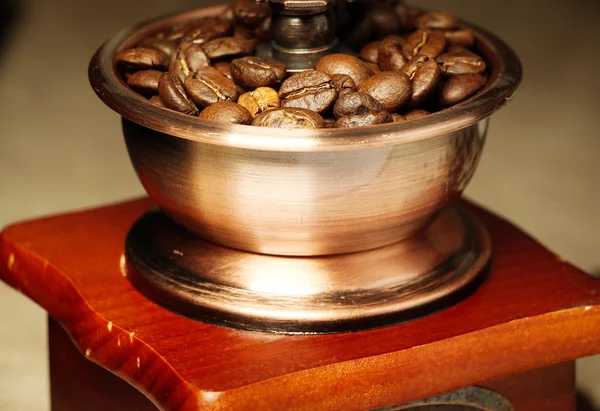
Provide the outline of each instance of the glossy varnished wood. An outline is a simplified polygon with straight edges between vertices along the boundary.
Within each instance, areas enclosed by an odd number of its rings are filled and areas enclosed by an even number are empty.
[[[2,279],[40,304],[65,328],[83,355],[127,380],[163,408],[176,410],[215,409],[330,409],[365,410],[409,401],[512,374],[600,352],[600,285],[598,281],[562,261],[513,226],[479,209],[474,209],[490,231],[496,255],[489,280],[471,297],[456,306],[426,318],[392,327],[357,333],[314,336],[282,336],[228,329],[200,323],[169,312],[148,301],[134,289],[123,275],[123,241],[131,223],[152,204],[145,199],[95,210],[19,224],[5,229],[0,240],[0,274]]]

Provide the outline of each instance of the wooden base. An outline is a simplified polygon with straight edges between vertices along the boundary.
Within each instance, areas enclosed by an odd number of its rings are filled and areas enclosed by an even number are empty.
[[[407,323],[375,330],[335,335],[284,336],[229,329],[194,321],[161,308],[139,294],[124,276],[124,238],[132,223],[153,204],[145,199],[99,209],[24,223],[7,228],[0,236],[0,278],[41,305],[66,331],[82,355],[130,383],[161,408],[169,410],[228,409],[368,410],[399,404],[498,379],[502,390],[515,390],[514,398],[531,394],[527,410],[572,409],[572,364],[557,366],[552,373],[537,370],[515,381],[502,378],[600,352],[600,282],[561,260],[512,225],[476,207],[471,208],[489,229],[495,254],[490,277],[474,295],[447,310]],[[54,384],[53,392],[70,391],[82,402],[83,387],[67,384],[70,373],[55,364],[68,362],[54,360],[54,375],[60,375],[63,386]],[[145,403],[140,396],[131,400],[129,410]],[[542,382],[533,384],[529,379],[538,372]],[[537,406],[543,397],[554,405]],[[122,383],[111,397],[127,389]],[[53,359],[61,353],[53,348]]]
[[[86,360],[57,322],[50,317],[48,323],[49,335],[52,411],[149,411],[158,409],[154,404],[133,387],[115,375],[95,364]],[[483,383],[479,385],[499,393],[510,401],[515,411],[531,411],[535,410],[552,411],[575,411],[575,361],[562,363]]]

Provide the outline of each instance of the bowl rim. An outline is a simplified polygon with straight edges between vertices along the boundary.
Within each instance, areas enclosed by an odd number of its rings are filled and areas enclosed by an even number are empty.
[[[156,131],[192,141],[239,148],[272,151],[326,151],[353,150],[398,145],[430,138],[464,129],[486,118],[510,101],[522,79],[522,66],[519,58],[510,46],[494,34],[475,25],[461,21],[461,25],[473,31],[486,60],[493,68],[485,87],[470,99],[448,108],[414,121],[353,128],[333,129],[329,128],[313,130],[297,129],[284,129],[220,123],[201,119],[157,106],[129,88],[119,74],[113,57],[117,51],[134,45],[146,36],[172,25],[206,16],[219,15],[228,5],[218,5],[178,13],[146,21],[121,31],[100,47],[91,60],[88,73],[91,85],[101,100],[124,118]]]

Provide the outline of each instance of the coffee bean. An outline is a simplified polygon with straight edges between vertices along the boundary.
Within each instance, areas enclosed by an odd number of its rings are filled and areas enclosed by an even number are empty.
[[[186,23],[177,24],[163,32],[158,34],[156,37],[162,39],[173,41],[180,41],[188,30],[195,26],[198,22],[184,22]]]
[[[407,61],[402,51],[402,47],[405,41],[397,36],[385,39],[381,41],[378,51],[378,55],[379,67],[384,71],[399,71]]]
[[[335,128],[335,124],[336,120],[335,118],[325,118],[324,121],[324,128]]]
[[[186,30],[184,35],[180,38],[182,43],[186,43],[190,42],[199,45],[203,45],[212,40],[231,35],[234,27],[232,23],[214,18],[209,18],[200,22],[194,26]]]
[[[373,63],[378,64],[378,51],[381,41],[375,41],[367,43],[361,50],[360,55],[361,59],[365,60],[365,61]]]
[[[370,69],[371,73],[371,75],[374,75],[382,72],[382,71],[377,64],[368,62],[363,63]]]
[[[458,29],[460,30],[447,31],[443,31],[446,38],[448,47],[457,46],[467,48],[472,48],[475,42],[475,38],[474,34],[471,30],[467,29]]]
[[[202,119],[235,124],[242,124],[246,125],[252,123],[252,116],[245,107],[230,101],[223,102],[218,102],[207,107],[197,116]]]
[[[236,0],[232,6],[233,12],[238,22],[250,28],[258,27],[266,17],[270,16],[270,10],[267,3],[260,3],[250,0]]]
[[[351,77],[347,75],[341,74],[335,74],[330,76],[332,81],[333,86],[334,86],[338,93],[338,98],[348,93],[356,91],[356,87]]]
[[[204,51],[211,61],[221,59],[228,59],[253,54],[255,47],[255,43],[249,40],[237,37],[222,37],[207,42],[203,46]]]
[[[341,117],[337,119],[334,125],[337,128],[351,128],[383,124],[392,122],[392,117],[388,112],[382,111],[375,112],[369,112],[365,114],[360,114]]]
[[[175,54],[177,50],[177,43],[174,41],[156,37],[151,37],[143,40],[138,44],[138,47],[151,48],[159,51],[165,54],[168,58],[172,58]]]
[[[236,59],[231,62],[231,74],[234,81],[243,87],[250,89],[254,89],[258,87],[272,87],[278,85],[284,80],[286,73],[286,66],[282,63],[264,58],[255,56]]]
[[[437,61],[440,65],[443,72],[448,75],[452,75],[472,73],[480,74],[486,71],[486,65],[482,57],[462,47],[454,47],[446,53],[437,57]]]
[[[319,113],[323,113],[332,107],[338,96],[338,92],[332,83],[331,77],[324,73],[316,70],[307,70],[302,72],[294,74],[283,82],[279,91],[279,95],[282,107],[292,107],[308,109]]]
[[[208,58],[201,47],[193,43],[182,43],[179,47],[175,56],[171,61],[169,65],[169,72],[170,72],[176,75],[184,82],[186,78],[200,68],[209,66],[209,62]]]
[[[410,106],[415,107],[425,102],[437,88],[441,77],[441,71],[436,61],[435,60],[423,55],[417,55],[408,62],[405,65],[402,69],[403,72],[407,74],[411,81],[412,85],[412,93],[410,102]]]
[[[218,18],[222,20],[228,22],[232,24],[235,24],[236,20],[236,18],[232,7],[229,5],[225,10]]]
[[[404,117],[404,116],[400,114],[394,113],[395,114],[391,114],[392,122],[397,123],[404,122],[408,120]]]
[[[127,84],[133,89],[138,92],[144,95],[152,95],[158,93],[158,84],[163,72],[156,70],[144,70],[142,71],[138,71],[130,75],[127,80]]]
[[[371,76],[371,71],[362,61],[355,57],[347,54],[330,54],[320,58],[315,65],[315,69],[329,75],[338,74],[344,74],[350,76],[353,80],[356,86],[358,87]]]
[[[213,64],[214,69],[215,68],[229,79],[232,79],[230,63],[226,61],[220,61],[222,62],[217,62]]]
[[[352,93],[348,93],[340,97],[335,104],[333,112],[335,117],[338,118],[354,115],[359,115],[366,114],[370,112],[375,112],[384,111],[384,107],[378,100],[367,94],[359,92],[354,92]]]
[[[235,26],[233,36],[239,38],[250,41],[251,42],[255,45],[255,48],[258,44],[258,40],[254,34],[253,31],[244,26],[240,25],[236,25],[238,26]]]
[[[272,88],[266,87],[260,87],[252,91],[241,95],[238,99],[238,103],[246,108],[250,113],[254,117],[259,114],[270,109],[277,108],[280,106],[280,100],[278,92]]]
[[[180,79],[176,75],[167,72],[161,76],[158,89],[160,97],[166,107],[180,112],[194,116],[198,116],[199,112],[195,104],[189,98]]]
[[[263,112],[256,117],[252,123],[253,126],[268,127],[291,129],[318,129],[324,127],[324,120],[319,114],[307,109],[297,108],[278,108]]]
[[[151,103],[160,107],[166,108],[166,107],[160,96],[156,95],[153,95],[149,100]]]
[[[150,48],[145,48],[139,47],[137,48],[127,49],[120,52],[115,56],[115,62],[125,68],[137,70],[159,69],[166,69],[168,62],[168,57],[160,51]]]
[[[418,119],[426,116],[430,114],[428,111],[420,109],[414,109],[412,110],[407,112],[403,114],[403,115],[407,121]]]
[[[384,4],[378,4],[376,3],[370,11],[368,17],[372,22],[373,29],[372,33],[375,37],[379,38],[398,33],[402,28],[401,23],[396,15],[390,11],[388,6]]]
[[[432,10],[421,14],[413,18],[410,25],[414,28],[443,30],[449,30],[454,28],[458,25],[458,21],[454,15],[446,11],[436,10]]]
[[[467,99],[472,96],[484,87],[486,83],[486,78],[480,74],[471,73],[467,74],[460,74],[450,77],[441,91],[440,100],[441,105],[447,107],[457,104]]]
[[[404,72],[382,72],[370,78],[364,82],[362,86],[358,88],[358,91],[369,95],[379,101],[383,106],[385,111],[394,112],[410,101],[412,86],[409,78]]]
[[[446,46],[446,39],[444,34],[439,31],[435,31],[419,29],[406,38],[406,43],[403,47],[403,54],[409,59],[419,54],[423,54],[431,58],[435,58],[441,54],[442,54]]]
[[[408,7],[403,1],[399,1],[395,6],[393,11],[401,25],[402,28],[404,29],[408,28],[408,25],[411,18],[410,11]]]
[[[238,89],[234,82],[226,77],[212,66],[198,69],[194,74],[189,76],[185,81],[185,88],[190,97],[199,107],[203,108],[215,103],[225,101],[236,101],[239,95]]]

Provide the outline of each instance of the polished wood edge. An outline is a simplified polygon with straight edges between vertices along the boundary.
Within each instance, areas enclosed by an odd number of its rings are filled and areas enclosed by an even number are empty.
[[[162,409],[172,410],[223,409],[260,409],[335,410],[339,409],[358,410],[371,409],[411,401],[515,373],[599,353],[600,341],[600,307],[596,302],[512,321],[469,333],[400,351],[307,369],[222,392],[203,391],[185,381],[162,356],[131,332],[114,324],[98,314],[85,300],[68,277],[47,261],[19,246],[7,238],[6,231],[0,234],[0,278],[36,302],[61,324],[84,356],[132,384]],[[405,371],[406,378],[398,380],[398,369]],[[142,207],[148,201],[140,201],[137,206]],[[460,347],[472,347],[468,352]],[[523,344],[514,344],[519,339]]]
[[[119,327],[101,316],[87,303],[69,279],[50,263],[9,242],[4,232],[0,236],[0,278],[44,308],[67,332],[80,352],[88,359],[117,375],[138,389],[160,408],[186,411],[198,409],[198,396],[199,390],[185,381],[164,358],[143,341],[136,337],[134,333]],[[60,293],[52,292],[60,289]],[[113,348],[118,346],[118,352]]]

